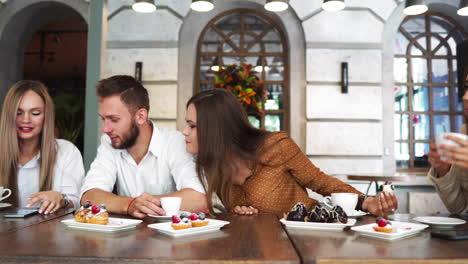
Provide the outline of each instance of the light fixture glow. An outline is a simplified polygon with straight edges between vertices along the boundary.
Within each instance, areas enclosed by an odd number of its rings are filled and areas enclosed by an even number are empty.
[[[332,12],[336,12],[341,10],[345,8],[346,4],[345,6],[344,0],[324,0],[322,6],[321,6],[325,11]]]
[[[204,12],[211,11],[214,7],[214,3],[213,5],[212,0],[192,0],[191,7],[190,5],[191,9],[192,9],[199,12]]]
[[[218,59],[217,55],[213,61],[212,65],[210,67],[211,71],[216,72],[220,71],[221,69],[221,67],[219,61],[219,57]]]
[[[268,65],[263,66],[262,63],[263,65],[262,61],[262,57],[260,57],[257,59],[256,66],[254,68],[255,71],[261,73],[259,72],[265,71],[269,71],[270,67],[269,69]]]
[[[468,0],[461,0],[460,3],[458,11],[457,9],[457,14],[461,16],[468,16]]]
[[[267,0],[264,6],[265,9],[269,11],[276,12],[280,12],[285,10],[288,9],[288,0]]]
[[[156,7],[154,3],[154,0],[135,0],[134,4],[132,5],[132,9],[137,12],[142,13],[150,13],[155,11],[156,9]]]
[[[409,15],[418,15],[423,13],[427,11],[428,9],[427,5],[426,5],[424,0],[406,0],[405,7],[405,8],[403,11],[404,14]]]

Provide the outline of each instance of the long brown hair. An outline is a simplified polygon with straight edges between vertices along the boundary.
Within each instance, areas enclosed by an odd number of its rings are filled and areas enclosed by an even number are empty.
[[[257,151],[264,141],[265,130],[255,128],[251,124],[244,109],[231,92],[225,89],[216,88],[200,92],[192,97],[187,103],[187,107],[191,104],[195,105],[197,118],[198,152],[196,159],[196,169],[200,181],[206,183],[205,186],[208,203],[208,208],[213,211],[212,197],[214,192],[218,195],[226,208],[230,209],[232,205],[231,201],[232,177],[235,170],[235,161],[239,160],[245,162],[258,162],[258,155]]]
[[[57,151],[54,133],[54,129],[55,115],[53,102],[43,83],[37,81],[23,80],[14,84],[9,90],[4,99],[0,122],[0,149],[7,154],[0,156],[0,185],[12,189],[12,198],[9,200],[16,204],[18,200],[17,174],[19,166],[18,161],[20,154],[19,141],[16,126],[16,120],[18,108],[21,100],[26,92],[31,90],[40,96],[44,102],[44,121],[42,130],[40,135],[39,148],[41,157],[40,162],[39,189],[41,191],[52,190],[52,185]]]

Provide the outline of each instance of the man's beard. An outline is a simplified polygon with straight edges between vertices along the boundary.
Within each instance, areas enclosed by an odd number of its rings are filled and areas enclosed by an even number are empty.
[[[136,139],[138,138],[139,134],[139,130],[135,123],[133,122],[132,121],[131,126],[129,132],[126,134],[122,135],[121,140],[121,144],[119,145],[115,145],[113,141],[112,146],[117,149],[127,149],[131,147],[136,143]]]

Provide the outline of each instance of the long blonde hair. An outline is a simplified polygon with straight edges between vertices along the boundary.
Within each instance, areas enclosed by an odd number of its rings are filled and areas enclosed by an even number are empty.
[[[40,160],[39,191],[51,190],[54,173],[54,167],[57,153],[55,137],[54,138],[55,118],[54,105],[45,85],[38,81],[23,80],[14,84],[9,90],[4,99],[1,115],[0,124],[0,148],[5,155],[0,155],[0,185],[12,190],[12,194],[10,201],[16,204],[18,201],[18,191],[17,174],[19,166],[18,161],[20,154],[19,142],[16,125],[16,120],[19,104],[25,93],[31,90],[40,96],[44,103],[44,121],[39,142]]]

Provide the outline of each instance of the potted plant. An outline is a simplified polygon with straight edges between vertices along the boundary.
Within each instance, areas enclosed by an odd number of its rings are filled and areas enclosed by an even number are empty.
[[[253,115],[257,116],[264,113],[263,103],[266,92],[265,90],[263,81],[259,79],[251,64],[241,64],[239,65],[233,64],[221,69],[215,73],[215,87],[228,89],[236,96],[238,100],[244,107],[249,115]]]

